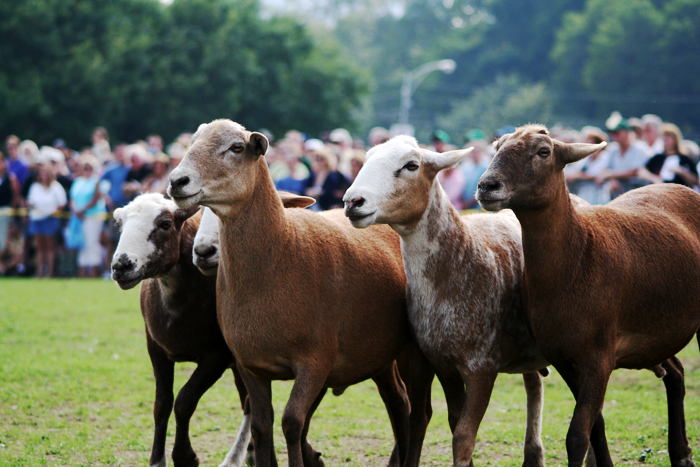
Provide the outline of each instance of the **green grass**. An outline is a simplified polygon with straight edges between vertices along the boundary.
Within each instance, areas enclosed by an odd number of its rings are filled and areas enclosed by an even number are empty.
[[[138,305],[138,290],[123,292],[113,283],[99,280],[1,280],[0,285],[0,466],[147,465],[150,454],[154,384],[145,344],[143,324]],[[392,446],[391,430],[381,401],[373,385],[366,382],[348,389],[342,397],[327,396],[313,420],[309,438],[316,449],[323,452],[327,465],[370,466],[386,465]],[[616,371],[610,381],[605,408],[608,437],[615,465],[635,465],[644,449],[652,450],[645,463],[656,466],[669,466],[666,450],[666,408],[664,386],[651,372]],[[474,460],[477,465],[521,466],[525,418],[525,396],[520,376],[501,375],[480,431]],[[217,465],[225,457],[242,417],[230,372],[203,397],[191,424],[192,443],[204,465]],[[566,465],[565,438],[574,400],[558,374],[546,378],[544,435],[548,466]],[[437,382],[434,386],[434,414],[423,449],[423,465],[451,465],[451,442],[442,392]],[[686,413],[690,443],[700,459],[700,356],[695,340],[680,354],[687,371]],[[273,383],[276,418],[276,448],[283,463],[286,449],[279,422],[292,383],[287,382]],[[193,364],[176,365],[176,390],[180,388],[194,368]],[[175,423],[171,417],[167,450],[171,449]]]

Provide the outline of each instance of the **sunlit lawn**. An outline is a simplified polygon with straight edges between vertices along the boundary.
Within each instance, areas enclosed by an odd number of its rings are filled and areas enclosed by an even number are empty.
[[[145,345],[143,324],[138,305],[138,290],[123,292],[111,282],[98,280],[0,280],[0,466],[147,465],[152,439],[152,409],[154,383]],[[327,396],[313,420],[309,438],[316,449],[322,451],[327,465],[372,466],[386,465],[392,446],[391,429],[381,401],[372,383],[364,383],[348,389],[342,397]],[[641,453],[648,448],[647,465],[669,466],[666,450],[667,419],[664,386],[651,372],[618,371],[614,375],[607,394],[605,410],[607,435],[616,465],[638,465]],[[475,463],[479,465],[521,466],[525,418],[525,396],[520,376],[501,375],[480,431]],[[193,445],[204,465],[218,465],[230,447],[242,417],[230,372],[203,397],[192,422]],[[560,377],[554,374],[546,379],[544,437],[548,466],[566,465],[564,440],[574,401]],[[689,437],[696,456],[700,459],[700,354],[695,341],[680,354],[687,371],[686,411]],[[451,465],[451,443],[442,391],[434,384],[434,413],[423,450],[423,465]],[[278,423],[292,383],[273,383],[276,417],[276,447],[283,463],[286,446]],[[194,364],[177,365],[176,390],[182,386],[193,369]],[[171,418],[167,450],[171,449],[175,421]]]

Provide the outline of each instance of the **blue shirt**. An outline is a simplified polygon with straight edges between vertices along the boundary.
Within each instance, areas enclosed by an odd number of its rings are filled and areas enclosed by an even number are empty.
[[[111,185],[108,194],[115,206],[113,207],[123,207],[129,200],[124,196],[123,185],[130,171],[130,167],[120,165],[116,165],[106,171],[100,179],[109,181]]]
[[[9,171],[14,174],[17,178],[20,186],[23,186],[25,182],[29,175],[29,166],[19,159],[9,160]]]

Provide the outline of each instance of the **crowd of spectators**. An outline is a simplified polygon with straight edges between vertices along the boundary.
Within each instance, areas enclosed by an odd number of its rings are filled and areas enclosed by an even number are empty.
[[[5,153],[0,152],[0,275],[108,277],[111,258],[119,238],[119,230],[110,215],[113,210],[126,204],[142,192],[166,193],[170,171],[177,166],[189,147],[192,135],[185,132],[165,148],[161,136],[153,135],[132,144],[119,143],[112,146],[105,128],[95,128],[91,145],[76,152],[59,139],[51,146],[38,147],[34,142],[11,135],[5,139]],[[575,130],[558,124],[551,129],[551,136],[566,142],[610,142],[606,148],[567,168],[565,172],[570,190],[592,204],[602,204],[630,189],[650,183],[679,183],[698,190],[698,164],[700,157],[697,143],[684,140],[678,127],[654,115],[625,119],[615,111],[607,121],[605,130],[590,126]],[[342,196],[364,164],[366,144],[340,127],[316,140],[292,129],[277,141],[267,133],[273,143],[265,156],[276,187],[281,190],[314,197],[318,202],[309,209],[322,210],[342,207]],[[478,129],[470,129],[461,138],[464,148],[474,148],[458,166],[441,172],[439,179],[450,200],[460,210],[479,208],[474,196],[478,180],[488,167],[493,153],[493,139],[513,131],[514,127],[503,127],[490,136]],[[445,131],[435,130],[431,135],[429,148],[439,153],[458,148]],[[392,137],[389,130],[377,126],[369,132],[368,147],[381,143]]]

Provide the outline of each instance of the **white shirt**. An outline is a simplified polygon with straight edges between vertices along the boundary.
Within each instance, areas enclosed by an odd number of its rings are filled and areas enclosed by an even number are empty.
[[[31,185],[27,199],[31,208],[29,215],[30,219],[35,220],[40,220],[46,218],[52,214],[67,203],[67,198],[65,190],[55,179],[48,187],[44,187],[41,183],[35,182]]]

